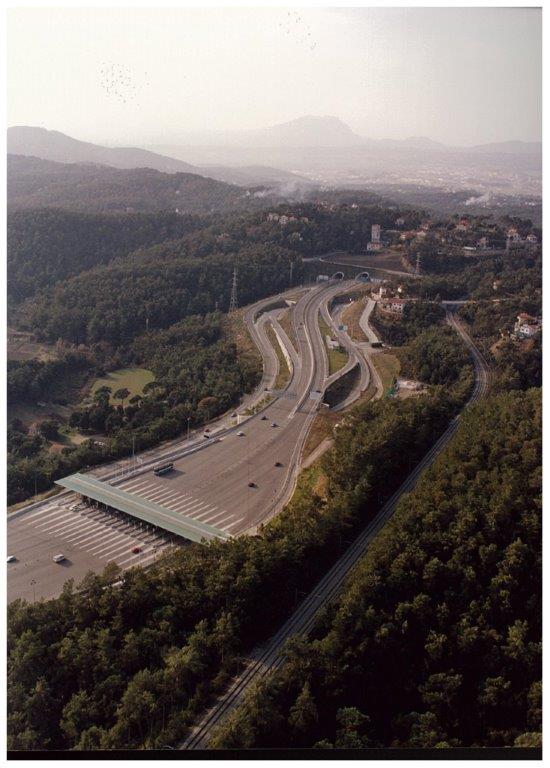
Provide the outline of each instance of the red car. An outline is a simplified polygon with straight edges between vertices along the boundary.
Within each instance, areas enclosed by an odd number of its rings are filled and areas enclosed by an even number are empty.
[[[142,549],[140,548],[142,547],[136,546],[132,548],[132,553],[137,554],[141,553]]]

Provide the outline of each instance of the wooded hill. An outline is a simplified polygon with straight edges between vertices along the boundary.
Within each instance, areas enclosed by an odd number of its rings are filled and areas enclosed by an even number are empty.
[[[405,497],[351,578],[343,595],[321,616],[310,640],[292,642],[286,666],[252,692],[211,744],[219,748],[288,747],[379,747],[535,746],[541,744],[541,392],[535,389],[522,393],[508,393],[479,403],[464,415],[456,437],[413,492]]]

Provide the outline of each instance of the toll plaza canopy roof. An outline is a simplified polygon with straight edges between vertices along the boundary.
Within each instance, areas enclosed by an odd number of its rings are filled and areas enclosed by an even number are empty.
[[[77,473],[70,476],[57,480],[56,484],[127,514],[137,519],[163,529],[178,536],[197,542],[204,540],[219,539],[226,540],[231,538],[228,533],[215,527],[185,516],[181,515],[174,511],[108,484],[88,475]]]

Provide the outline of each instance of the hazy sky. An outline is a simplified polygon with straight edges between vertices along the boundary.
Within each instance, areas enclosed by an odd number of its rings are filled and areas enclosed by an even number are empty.
[[[395,9],[190,9],[19,9],[8,12],[8,124],[37,125],[60,130],[82,139],[114,144],[162,142],[186,130],[262,127],[308,114],[338,116],[363,136],[399,138],[422,135],[451,144],[471,144],[512,139],[541,140],[541,11],[527,8]]]

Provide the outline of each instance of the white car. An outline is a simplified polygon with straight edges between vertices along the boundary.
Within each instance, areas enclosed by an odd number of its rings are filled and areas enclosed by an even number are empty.
[[[237,431],[237,436],[241,437],[244,436],[245,433],[243,431],[239,431],[238,433]]]
[[[66,560],[66,556],[64,554],[60,553],[55,555],[54,554],[53,559],[54,563],[60,563]]]
[[[16,561],[16,556],[12,554],[7,556],[7,563],[10,563]]]

